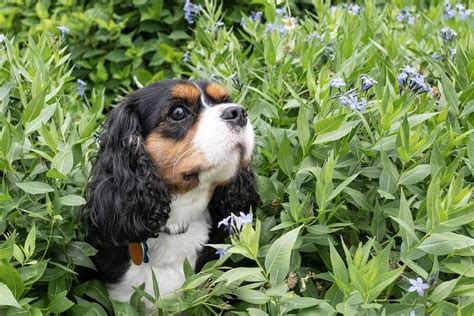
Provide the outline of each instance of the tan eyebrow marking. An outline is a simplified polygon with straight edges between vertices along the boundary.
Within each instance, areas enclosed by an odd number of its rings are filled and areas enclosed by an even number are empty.
[[[174,86],[171,90],[171,96],[182,99],[186,101],[195,102],[197,101],[200,95],[200,90],[193,85],[188,83],[184,83],[186,84],[178,84]]]
[[[223,100],[229,97],[230,93],[223,87],[222,86],[215,83],[210,83],[205,89],[206,94],[215,100]]]

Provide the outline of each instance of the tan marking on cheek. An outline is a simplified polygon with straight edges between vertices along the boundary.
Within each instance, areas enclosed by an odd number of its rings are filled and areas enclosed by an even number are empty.
[[[185,174],[191,172],[201,172],[210,168],[207,160],[203,154],[195,149],[193,142],[199,124],[199,120],[192,127],[184,138],[178,141],[166,138],[161,135],[159,128],[150,134],[145,141],[145,147],[148,154],[149,154],[157,168],[159,174],[165,182],[171,186],[174,192],[179,193],[184,193],[198,186],[199,182],[198,176],[192,176],[188,178],[184,177]]]
[[[223,87],[217,84],[213,83],[212,83],[208,85],[205,90],[207,95],[211,97],[212,99],[221,101],[229,97],[230,95],[228,91]]]
[[[191,102],[197,102],[198,98],[200,97],[200,93],[199,89],[195,86],[191,84],[179,84],[174,86],[171,90],[171,96],[185,100]]]

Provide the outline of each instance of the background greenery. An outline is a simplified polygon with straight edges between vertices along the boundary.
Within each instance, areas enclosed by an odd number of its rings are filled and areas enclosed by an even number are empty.
[[[203,9],[190,26],[184,19],[183,2],[109,1],[5,1],[0,9],[0,32],[7,37],[0,45],[0,234],[0,314],[145,314],[140,288],[129,305],[111,301],[100,281],[79,282],[77,267],[94,267],[90,258],[96,251],[84,241],[75,217],[84,200],[84,187],[96,149],[94,134],[117,97],[152,81],[174,77],[212,78],[233,89],[234,98],[246,107],[256,130],[258,144],[254,162],[262,205],[254,211],[255,223],[244,225],[240,235],[229,239],[228,254],[196,275],[185,265],[187,281],[178,295],[155,303],[161,310],[199,314],[305,314],[463,315],[474,315],[473,214],[474,151],[473,18],[462,19],[459,13],[447,20],[443,2],[364,1],[360,12],[343,3],[331,8],[329,3],[319,0],[291,2],[260,0],[238,6],[231,3],[202,2]],[[363,113],[341,105],[329,82],[340,77],[348,84],[342,91],[360,87],[362,74],[368,74],[378,82],[363,96],[369,100]],[[400,94],[396,75],[407,65],[417,68],[431,87],[430,93],[416,94],[405,88]],[[422,295],[410,291],[410,280],[419,277],[430,287]],[[409,5],[415,25],[396,19],[399,11]],[[439,33],[445,25],[458,32],[455,40],[444,42]],[[229,269],[246,256],[254,266]],[[78,87],[77,78],[86,81],[86,87]],[[60,26],[66,26],[69,30],[61,37]],[[278,8],[299,19],[289,19]],[[260,20],[252,11],[264,12]]]

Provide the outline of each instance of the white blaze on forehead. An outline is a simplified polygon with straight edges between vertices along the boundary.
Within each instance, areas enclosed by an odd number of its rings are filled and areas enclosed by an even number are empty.
[[[244,128],[236,127],[233,128],[220,117],[226,108],[237,105],[232,103],[225,103],[209,107],[205,107],[201,112],[199,126],[195,136],[193,142],[197,149],[206,157],[211,166],[227,165],[231,166],[240,163],[241,158],[249,160],[254,146],[254,133],[249,120]],[[243,148],[243,157],[240,156]]]

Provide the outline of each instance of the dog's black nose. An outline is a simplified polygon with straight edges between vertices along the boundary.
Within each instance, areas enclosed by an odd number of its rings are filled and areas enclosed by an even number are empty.
[[[239,106],[230,106],[224,110],[221,116],[221,118],[233,125],[244,127],[247,123],[247,115],[246,111],[243,107]]]

